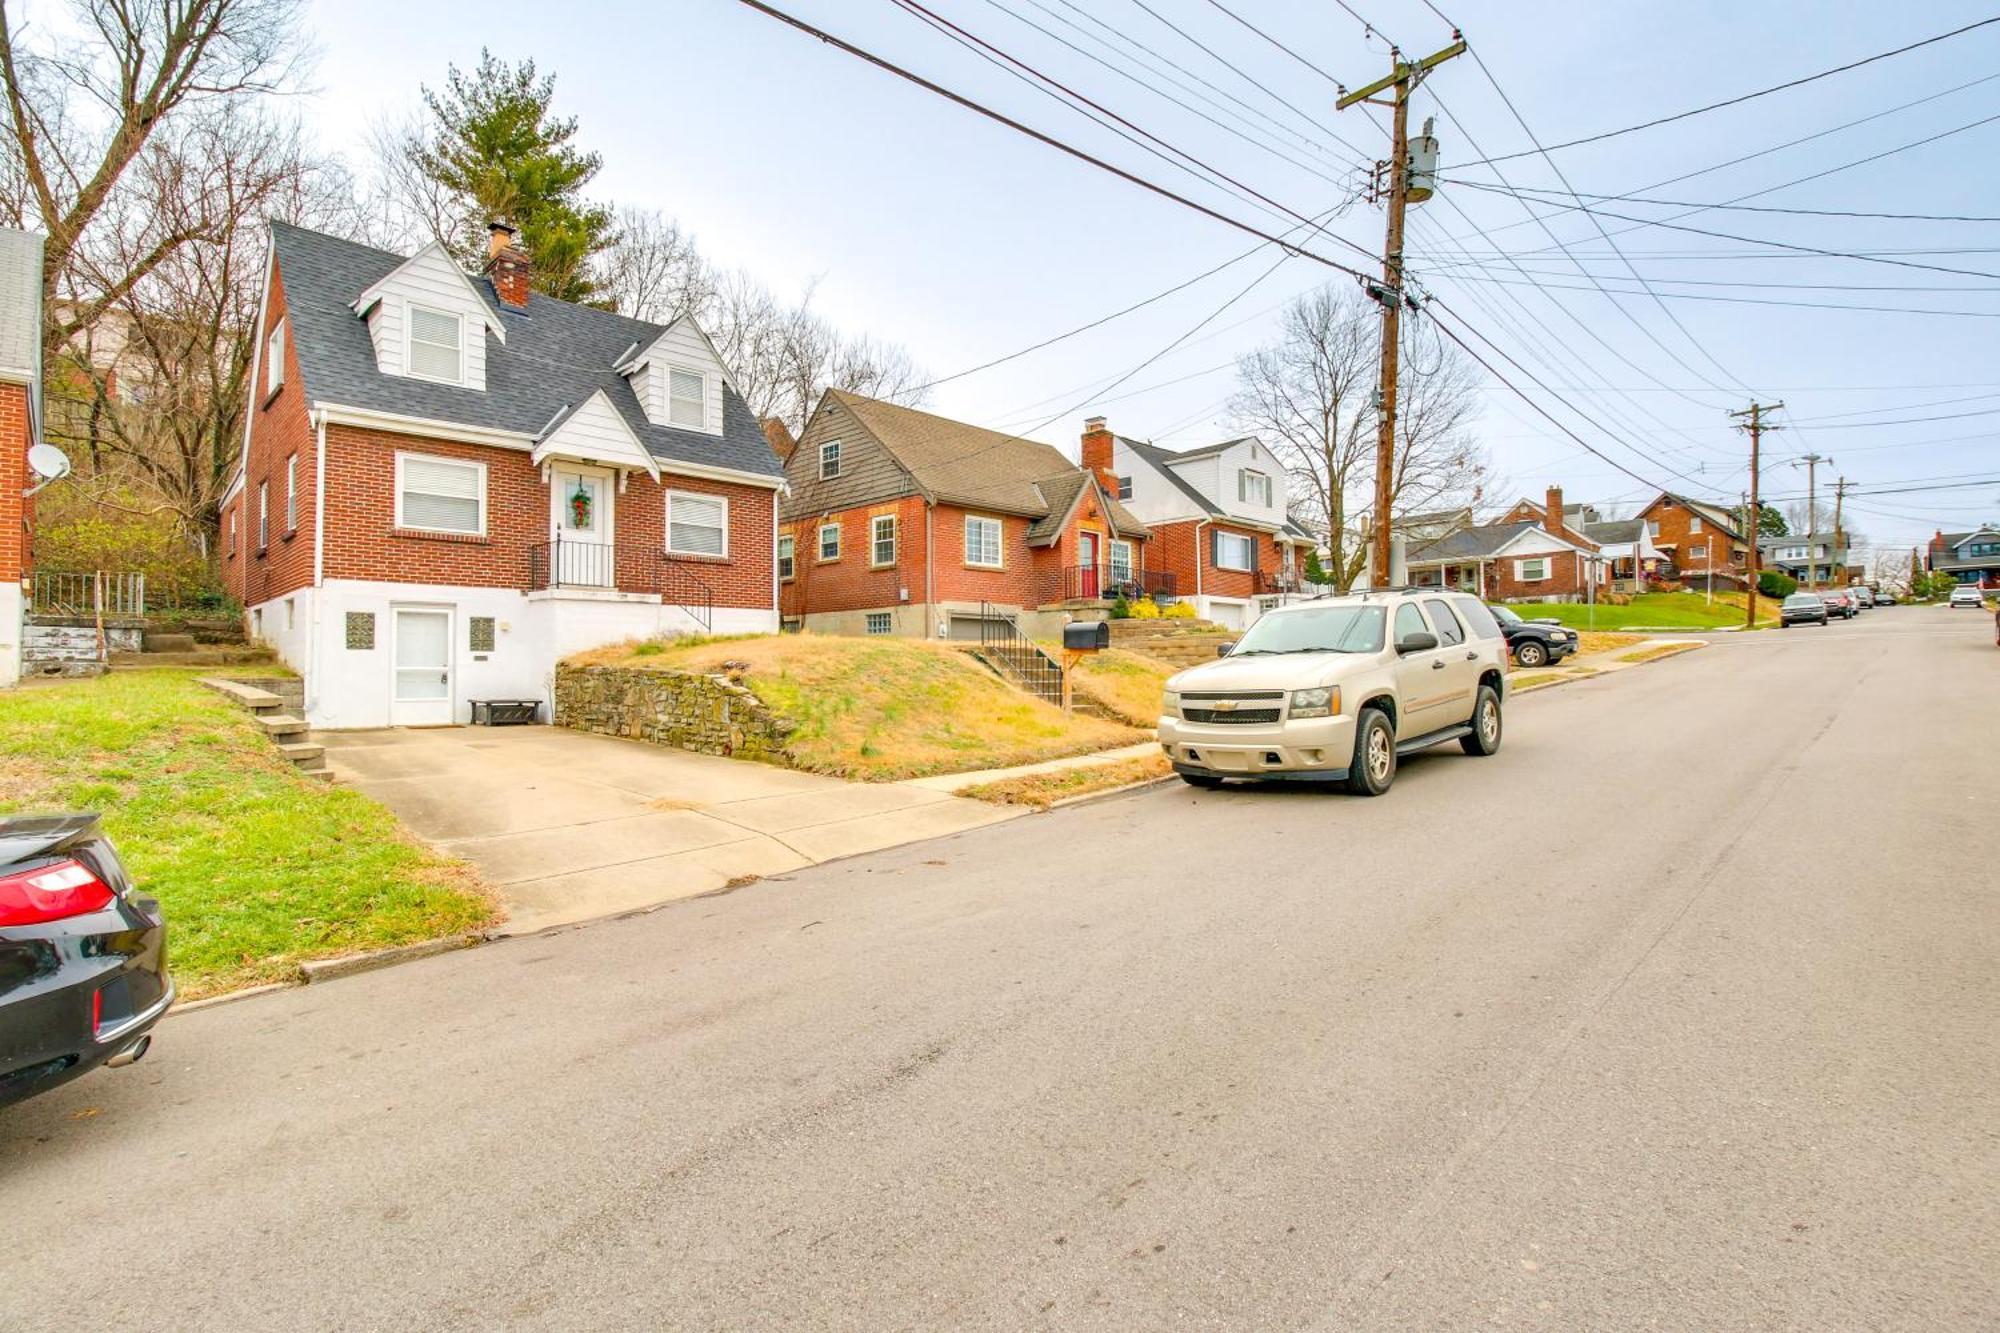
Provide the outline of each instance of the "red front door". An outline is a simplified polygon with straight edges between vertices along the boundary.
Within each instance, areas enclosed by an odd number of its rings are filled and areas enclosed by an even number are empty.
[[[1078,552],[1079,565],[1078,578],[1078,597],[1085,599],[1096,599],[1099,595],[1100,582],[1098,559],[1098,539],[1096,534],[1087,531],[1079,533]]]

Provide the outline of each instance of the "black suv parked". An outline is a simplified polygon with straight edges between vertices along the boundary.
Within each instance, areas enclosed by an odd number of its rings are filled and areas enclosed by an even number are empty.
[[[1508,648],[1521,667],[1537,667],[1556,662],[1577,650],[1579,642],[1576,632],[1564,628],[1556,619],[1525,620],[1505,605],[1493,605],[1489,608],[1499,622]]]

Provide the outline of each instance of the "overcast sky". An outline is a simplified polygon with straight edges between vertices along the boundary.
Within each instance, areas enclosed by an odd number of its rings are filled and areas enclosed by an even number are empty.
[[[902,343],[935,375],[950,375],[1116,310],[1250,251],[1257,240],[1022,137],[730,0],[632,4],[321,0],[313,118],[329,145],[360,157],[370,120],[415,103],[417,88],[490,47],[507,59],[532,56],[558,78],[558,104],[605,159],[601,195],[677,215],[711,256],[793,295],[816,280],[818,307],[844,327]],[[1632,507],[1659,485],[1732,498],[1747,484],[1746,445],[1723,414],[1758,397],[1784,400],[1791,429],[1767,438],[1766,494],[1802,493],[1806,475],[1784,460],[1815,449],[1861,489],[2000,476],[2000,225],[1711,210],[1676,224],[1899,262],[1823,258],[1649,226],[1605,242],[1591,218],[1473,187],[1503,183],[1495,168],[1463,168],[1463,180],[1414,212],[1409,264],[1420,283],[1599,424],[1581,422],[1511,367],[1494,364],[1639,480],[1586,453],[1496,384],[1477,427],[1501,478],[1495,501],[1560,483],[1570,497]],[[1331,76],[1354,86],[1387,69],[1387,44],[1326,0],[1228,0],[1228,8],[1282,41],[1287,55],[1201,0],[924,0],[928,7],[1303,216],[1339,211],[1328,232],[1379,253],[1382,212],[1353,198],[1359,159],[1383,155],[1387,135],[1362,109],[1334,112]],[[2000,121],[1940,137],[2000,110],[2000,25],[1747,104],[1552,154],[1576,192],[1714,203],[1750,194],[1758,207],[2000,217]],[[1671,114],[1879,52],[1986,17],[1983,4],[1930,0],[1920,5],[1456,0],[1442,4],[1545,146]],[[1286,297],[1347,275],[1266,246],[1182,292],[1088,334],[932,391],[930,409],[992,427],[1023,429],[1073,452],[1083,416],[1102,411],[1118,432],[1188,447],[1220,436],[1233,358],[1269,338]],[[1297,223],[1179,172],[972,54],[887,0],[776,0],[778,7],[1122,166],[1272,232]],[[1416,98],[1417,116],[1438,115],[1444,168],[1532,146],[1481,67],[1465,57],[1444,66]],[[2000,514],[2000,485],[1855,499],[1852,524],[1886,546]],[[1410,53],[1448,45],[1452,30],[1419,0],[1354,0]],[[1533,155],[1497,165],[1509,186],[1562,190],[1549,163]],[[1744,303],[1750,300],[1977,312],[1977,317]],[[1684,210],[1617,201],[1600,207],[1636,218],[1669,218]],[[1328,235],[1313,250],[1367,267],[1362,255]],[[1890,113],[1776,152],[1761,151],[1880,112]],[[1181,347],[1106,389],[1207,319]]]

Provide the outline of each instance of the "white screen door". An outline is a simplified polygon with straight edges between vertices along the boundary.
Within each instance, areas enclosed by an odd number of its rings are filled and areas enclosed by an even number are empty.
[[[397,608],[394,614],[394,667],[391,714],[392,725],[447,725],[455,721],[451,672],[451,612],[447,610]]]
[[[552,535],[559,551],[558,582],[565,586],[615,587],[610,477],[600,471],[558,467],[552,472],[553,494]]]

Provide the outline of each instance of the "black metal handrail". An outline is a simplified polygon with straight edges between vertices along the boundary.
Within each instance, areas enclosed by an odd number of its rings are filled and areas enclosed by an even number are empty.
[[[1048,581],[1044,603],[1081,600],[1114,600],[1122,594],[1128,601],[1146,597],[1173,601],[1178,595],[1176,578],[1171,572],[1146,570],[1116,571],[1107,562],[1094,565],[1068,566],[1052,573]]]
[[[700,626],[703,633],[712,632],[714,612],[714,593],[710,585],[695,575],[687,564],[662,556],[660,588],[664,601],[679,608]]]
[[[571,587],[613,589],[619,587],[616,547],[610,544],[566,539],[559,535],[549,542],[530,546],[528,591],[537,591]],[[650,589],[627,589],[631,591],[650,591]]]
[[[1021,631],[1012,615],[988,603],[982,603],[980,614],[980,648],[982,656],[1027,691],[1048,703],[1062,706],[1064,673],[1061,664]]]

